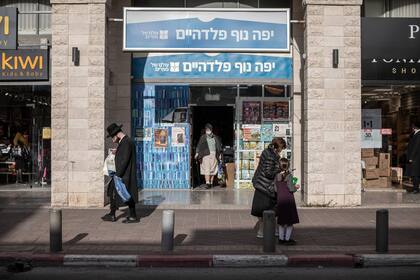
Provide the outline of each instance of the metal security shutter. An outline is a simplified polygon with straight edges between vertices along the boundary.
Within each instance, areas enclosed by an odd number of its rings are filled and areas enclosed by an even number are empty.
[[[420,17],[420,0],[392,0],[390,4],[391,4],[391,8],[390,15],[392,17]]]
[[[18,20],[18,28],[19,34],[26,35],[47,34],[51,33],[51,15],[47,15],[43,14],[39,15],[35,14],[20,14]],[[51,10],[50,0],[0,0],[0,6],[7,7],[17,7],[19,11],[38,11]]]
[[[39,33],[42,34],[51,34],[51,14],[40,14],[39,17]],[[51,7],[50,0],[39,0],[39,10],[42,11],[50,11],[51,9]]]

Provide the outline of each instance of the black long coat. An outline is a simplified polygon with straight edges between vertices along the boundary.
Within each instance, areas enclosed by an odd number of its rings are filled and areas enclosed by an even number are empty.
[[[138,195],[137,178],[136,153],[136,149],[134,144],[128,136],[121,139],[116,151],[115,158],[116,176],[120,177],[123,181],[126,186],[128,191],[136,203],[138,202]]]
[[[256,171],[252,180],[253,185],[255,189],[252,205],[251,213],[253,216],[262,217],[263,211],[268,210],[273,210],[276,203],[276,193],[274,181],[276,176],[280,171],[280,157],[275,151],[271,145],[262,152],[258,166]]]
[[[420,177],[420,132],[417,132],[416,134],[411,137],[408,145],[407,154],[407,170],[406,175],[412,177]],[[412,163],[409,163],[411,159]]]

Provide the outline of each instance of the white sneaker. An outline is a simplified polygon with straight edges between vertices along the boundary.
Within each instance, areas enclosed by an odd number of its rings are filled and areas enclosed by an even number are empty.
[[[264,237],[262,232],[258,232],[257,234],[257,238],[262,239]]]

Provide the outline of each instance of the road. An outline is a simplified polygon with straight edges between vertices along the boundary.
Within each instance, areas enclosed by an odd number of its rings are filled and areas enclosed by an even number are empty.
[[[149,280],[160,279],[169,280],[173,279],[192,280],[203,280],[212,279],[222,280],[226,279],[231,280],[237,279],[244,280],[250,279],[279,280],[285,280],[289,279],[294,280],[302,279],[343,280],[361,280],[365,279],[370,280],[374,277],[379,280],[387,280],[396,279],[400,280],[411,279],[419,279],[420,271],[420,267],[378,268],[365,268],[361,269],[341,268],[250,268],[225,269],[221,268],[216,269],[200,268],[193,269],[189,268],[156,268],[152,269],[134,268],[66,268],[59,267],[53,268],[35,268],[30,271],[21,273],[8,273],[4,267],[0,267],[0,280],[22,280],[26,279],[43,280],[51,279],[58,280],[95,280],[122,279],[126,280],[133,279],[145,279]]]

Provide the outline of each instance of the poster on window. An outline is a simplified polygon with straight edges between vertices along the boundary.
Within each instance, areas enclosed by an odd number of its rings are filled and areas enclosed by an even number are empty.
[[[174,147],[184,147],[185,145],[185,128],[183,127],[172,127],[171,136],[171,145]]]
[[[362,140],[361,147],[363,148],[382,148],[382,137],[381,133],[382,123],[382,109],[362,109],[362,121],[361,140]]]
[[[290,128],[289,124],[273,124],[273,137],[283,137],[291,135]]]
[[[264,101],[263,104],[263,120],[266,121],[287,121],[289,118],[289,102],[287,101]]]
[[[263,124],[261,128],[261,141],[267,142],[271,142],[273,137],[273,125],[271,124]]]
[[[243,134],[243,141],[260,141],[261,137],[261,125],[244,125],[242,126]]]
[[[259,101],[243,101],[242,120],[244,124],[260,124],[261,122],[261,102]]]
[[[155,129],[155,133],[154,134],[155,138],[154,140],[154,144],[156,148],[166,148],[168,145],[168,129]]]

